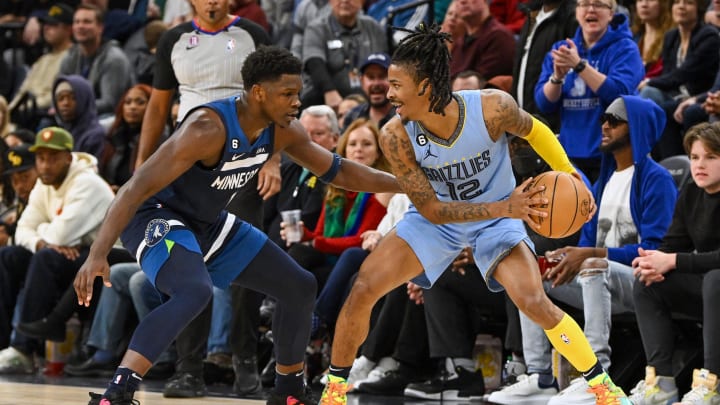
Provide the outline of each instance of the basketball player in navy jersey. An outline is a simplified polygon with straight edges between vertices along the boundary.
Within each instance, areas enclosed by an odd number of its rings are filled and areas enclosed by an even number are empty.
[[[107,285],[109,271],[106,255],[118,237],[136,257],[149,279],[166,298],[164,303],[144,318],[138,326],[122,361],[104,395],[91,393],[90,405],[130,405],[142,377],[161,353],[192,318],[202,310],[212,296],[212,285],[225,289],[231,281],[274,297],[278,300],[273,322],[278,379],[267,404],[309,404],[303,381],[303,361],[310,330],[310,321],[315,297],[316,283],[312,274],[301,268],[261,232],[223,209],[232,196],[255,176],[270,155],[282,151],[325,181],[352,190],[374,192],[399,192],[399,187],[393,176],[343,159],[312,142],[296,118],[300,106],[301,64],[289,51],[274,47],[263,47],[249,55],[242,70],[246,91],[237,96],[205,104],[191,111],[175,132],[138,170],[128,183],[120,189],[92,246],[87,260],[76,276],[74,285],[81,304],[89,305],[94,277],[102,276]]]
[[[529,186],[531,178],[516,188],[508,150],[507,132],[523,137],[553,169],[567,172],[579,177],[551,130],[520,108],[508,93],[492,90],[451,92],[449,72],[448,34],[439,32],[438,28],[421,25],[400,43],[393,56],[389,71],[390,87],[388,97],[399,114],[383,127],[381,145],[401,186],[414,204],[394,230],[385,237],[365,261],[337,321],[328,382],[320,401],[321,405],[346,405],[347,378],[358,347],[366,337],[371,309],[378,299],[399,285],[411,280],[428,289],[466,246],[471,248],[477,265],[491,290],[498,291],[504,288],[520,310],[543,327],[554,346],[579,370],[583,372],[599,404],[631,404],[622,390],[613,383],[598,361],[587,340],[575,321],[554,305],[544,293],[532,243],[524,230],[523,220],[536,229],[540,226],[531,216],[545,217],[535,206],[547,203],[547,199],[536,194],[541,190]],[[595,209],[594,202],[587,215],[589,220]]]

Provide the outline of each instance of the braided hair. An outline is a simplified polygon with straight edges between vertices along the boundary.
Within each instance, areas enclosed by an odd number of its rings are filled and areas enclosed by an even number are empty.
[[[395,29],[410,33],[399,44],[392,56],[392,63],[399,66],[409,67],[416,84],[427,78],[429,80],[423,87],[419,95],[425,94],[428,84],[432,84],[431,93],[429,99],[430,103],[429,111],[443,115],[445,107],[451,102],[452,98],[449,69],[450,55],[445,41],[453,42],[449,33],[439,32],[440,28],[435,22],[429,28],[425,23],[421,23],[414,31],[398,27]]]

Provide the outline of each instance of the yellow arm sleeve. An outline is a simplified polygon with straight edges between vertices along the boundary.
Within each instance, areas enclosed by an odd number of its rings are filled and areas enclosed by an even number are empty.
[[[534,117],[532,117],[533,125],[531,131],[524,137],[532,147],[550,166],[554,170],[570,173],[576,172],[576,170],[570,162],[565,151],[552,131],[543,123]]]

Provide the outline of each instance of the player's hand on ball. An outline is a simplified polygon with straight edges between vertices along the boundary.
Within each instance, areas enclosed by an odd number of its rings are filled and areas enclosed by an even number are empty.
[[[547,216],[546,212],[537,209],[537,207],[548,204],[548,199],[544,197],[541,193],[545,190],[545,186],[533,187],[531,184],[534,178],[527,178],[520,186],[516,187],[506,202],[507,205],[505,217],[521,219],[530,225],[533,229],[540,229],[540,223],[538,219]]]
[[[593,217],[596,212],[597,208],[592,191],[592,190],[587,189],[587,186],[584,187],[588,190],[588,194],[590,198],[590,210],[585,222],[589,222]],[[581,175],[577,171],[572,173],[572,176],[578,179],[584,186],[585,184]]]

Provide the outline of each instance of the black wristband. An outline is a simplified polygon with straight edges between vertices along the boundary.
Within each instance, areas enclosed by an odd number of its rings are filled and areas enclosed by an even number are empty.
[[[563,85],[565,81],[563,77],[563,79],[559,79],[557,78],[553,75],[551,75],[549,80],[551,84],[558,85]]]
[[[574,72],[579,74],[580,73],[585,69],[587,65],[587,61],[585,59],[581,59],[581,61],[573,68]]]

